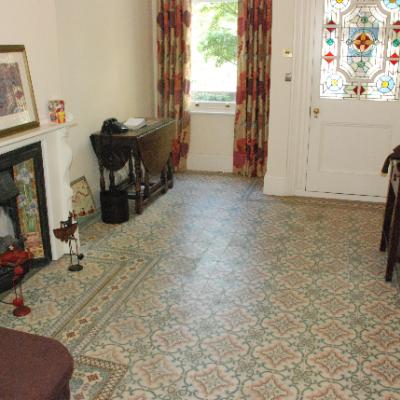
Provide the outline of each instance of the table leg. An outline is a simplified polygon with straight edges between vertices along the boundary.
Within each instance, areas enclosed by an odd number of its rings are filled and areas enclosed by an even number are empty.
[[[135,173],[136,177],[135,184],[135,209],[137,214],[141,214],[143,211],[143,202],[141,188],[142,174],[141,163],[139,157],[136,157],[134,162],[135,166]]]
[[[148,198],[150,195],[150,179],[149,174],[147,170],[145,170],[144,179],[144,198]]]
[[[99,163],[100,181],[100,187],[101,191],[105,191],[106,189],[104,173],[104,167],[102,163],[99,158]]]
[[[116,185],[115,184],[115,176],[114,171],[110,170],[109,172],[109,176],[110,190],[115,190]]]
[[[135,175],[133,169],[133,167],[132,154],[129,158],[128,162],[129,170],[129,180],[131,184],[134,182],[135,182]]]
[[[162,189],[162,193],[166,193],[168,191],[168,187],[167,170],[167,166],[165,166],[162,171],[161,174],[161,182],[163,187]]]
[[[384,216],[384,221],[382,231],[380,247],[380,251],[385,251],[387,247],[387,242],[389,239],[391,224],[395,198],[395,194],[392,187],[391,182],[389,182],[389,186],[386,204]]]
[[[169,188],[172,189],[174,185],[174,170],[172,160],[172,155],[170,155],[168,162],[167,173],[167,177],[169,184]]]

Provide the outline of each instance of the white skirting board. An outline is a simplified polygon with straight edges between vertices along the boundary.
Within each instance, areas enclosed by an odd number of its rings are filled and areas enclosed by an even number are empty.
[[[264,193],[268,195],[282,196],[286,196],[291,195],[289,188],[288,180],[286,177],[270,176],[267,174],[264,179]]]
[[[270,176],[267,174],[264,179],[264,193],[268,195],[277,196],[298,196],[303,197],[333,199],[339,200],[356,201],[370,202],[379,203],[384,203],[387,199],[383,197],[364,196],[345,194],[330,193],[316,192],[307,191],[306,189],[294,189],[296,190],[291,189],[288,178],[284,177]]]

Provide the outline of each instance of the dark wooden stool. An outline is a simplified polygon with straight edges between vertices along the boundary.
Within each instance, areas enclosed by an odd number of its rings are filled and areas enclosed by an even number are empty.
[[[388,254],[386,274],[385,277],[386,281],[391,281],[393,276],[394,268],[398,258],[398,249],[400,237],[400,183],[400,160],[392,159],[390,164],[390,172],[389,187],[388,191],[381,239],[380,250],[385,252],[388,247]],[[382,171],[387,173],[387,170]]]
[[[4,328],[0,328],[0,399],[5,400],[70,400],[69,382],[73,371],[73,360],[68,351],[62,344],[54,340]]]

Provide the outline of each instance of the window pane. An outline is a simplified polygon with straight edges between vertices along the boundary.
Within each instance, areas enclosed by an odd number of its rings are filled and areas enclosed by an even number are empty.
[[[321,97],[341,99],[351,98],[384,101],[399,100],[400,71],[399,66],[400,34],[400,0],[325,0],[321,76]]]
[[[205,101],[234,102],[236,94],[237,70],[237,23],[238,1],[204,0],[194,0],[193,4],[192,23],[192,64],[191,95],[193,101]]]

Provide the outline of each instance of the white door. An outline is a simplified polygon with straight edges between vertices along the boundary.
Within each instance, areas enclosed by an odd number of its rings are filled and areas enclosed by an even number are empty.
[[[308,156],[306,190],[310,192],[333,193],[367,196],[385,196],[388,181],[380,175],[380,170],[385,158],[395,146],[400,144],[399,60],[400,56],[400,0],[317,0],[316,37],[315,43],[313,75],[313,89],[310,113],[311,117]]]

